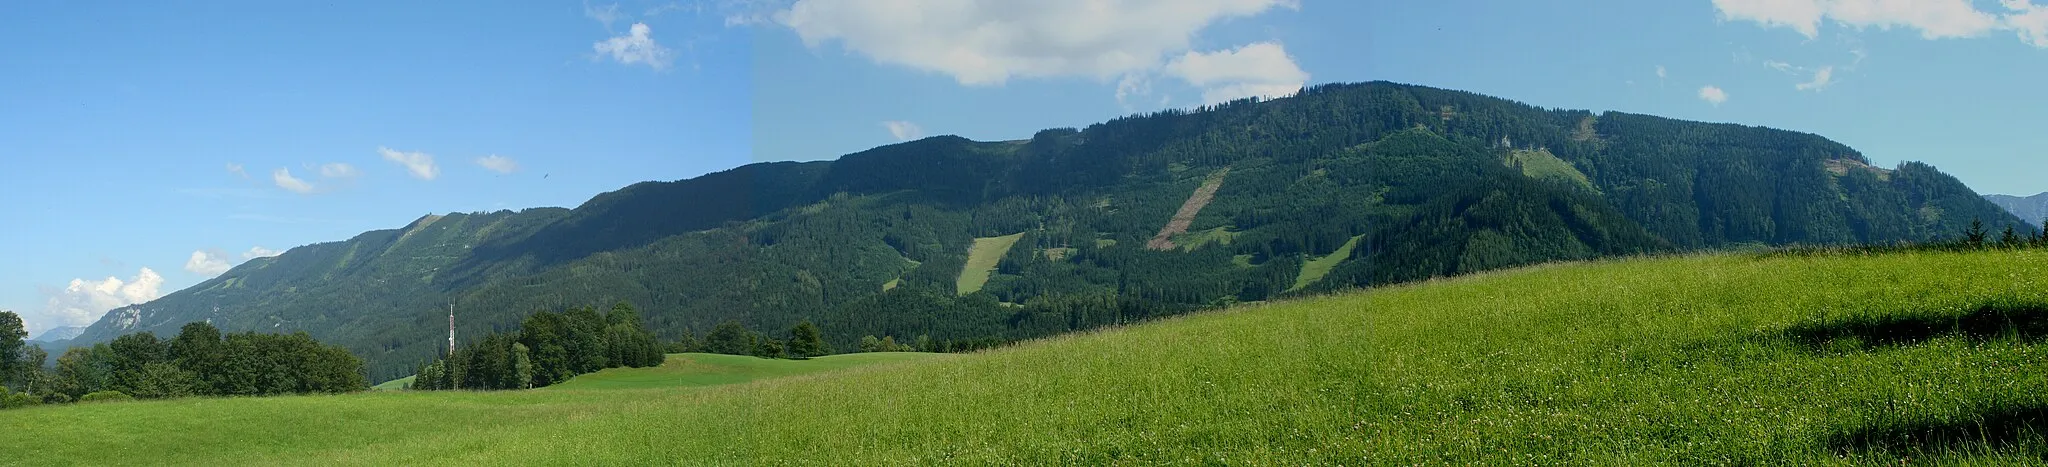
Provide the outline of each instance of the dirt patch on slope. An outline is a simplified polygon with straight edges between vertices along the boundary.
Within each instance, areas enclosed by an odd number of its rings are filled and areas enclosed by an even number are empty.
[[[1169,250],[1177,247],[1170,239],[1175,235],[1185,233],[1201,210],[1212,200],[1230,169],[1226,167],[1213,174],[1188,198],[1166,226],[1159,231],[1157,235],[1148,242],[1146,248],[1154,250]]]

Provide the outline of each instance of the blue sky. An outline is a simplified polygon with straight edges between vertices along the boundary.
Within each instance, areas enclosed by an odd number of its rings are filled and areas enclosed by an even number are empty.
[[[1386,80],[1474,91],[1549,107],[1616,110],[1816,132],[1858,148],[1882,167],[1913,159],[1933,163],[1986,194],[2044,192],[2048,139],[2039,105],[2048,99],[2048,7],[2017,0],[1738,0],[1573,2],[1257,0],[700,0],[696,1],[346,3],[213,2],[200,7],[133,3],[5,2],[0,8],[0,143],[0,234],[0,308],[22,312],[33,331],[89,321],[108,308],[169,293],[258,254],[402,225],[424,214],[579,204],[591,196],[639,181],[681,179],[754,161],[822,159],[919,136],[954,134],[985,140],[1020,139],[1046,127],[1083,126],[1120,115],[1244,96],[1285,94],[1302,84]]]

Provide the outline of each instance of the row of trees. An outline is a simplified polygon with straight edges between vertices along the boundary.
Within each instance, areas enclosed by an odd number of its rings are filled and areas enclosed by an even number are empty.
[[[463,347],[452,354],[420,367],[410,388],[425,390],[469,389],[474,390],[522,389],[547,386],[565,381],[577,375],[615,367],[650,367],[660,365],[664,360],[663,346],[646,330],[638,313],[629,303],[620,302],[601,315],[594,307],[579,307],[560,312],[542,311],[527,317],[514,332],[490,334]]]
[[[9,406],[27,403],[55,403],[108,398],[165,398],[189,396],[250,396],[361,391],[368,387],[363,360],[340,347],[322,344],[303,332],[288,334],[235,333],[226,335],[207,321],[184,324],[178,335],[166,341],[148,332],[132,333],[92,347],[73,347],[57,358],[54,369],[43,365],[48,356],[40,347],[24,344],[20,318],[12,312],[0,312],[0,377],[10,391],[19,393],[1,399]]]
[[[825,341],[823,330],[808,320],[803,320],[789,330],[787,339],[778,339],[749,329],[736,321],[724,321],[701,339],[686,332],[680,340],[671,343],[666,347],[670,353],[699,352],[777,358],[804,359],[832,354],[836,351]],[[927,335],[919,335],[912,341],[899,343],[892,334],[881,337],[866,335],[858,339],[857,352],[960,352],[991,348],[1011,341],[997,338],[965,340],[935,340]]]
[[[2043,225],[2037,235],[2031,236],[2021,234],[2012,225],[2007,225],[1994,244],[1991,239],[1989,232],[1985,229],[1981,220],[1973,220],[1971,226],[1964,234],[1962,241],[1965,246],[1976,247],[1996,246],[2008,248],[2026,246],[2048,246],[2048,221],[2044,221]]]
[[[788,339],[777,339],[749,329],[736,321],[727,320],[715,327],[700,340],[688,333],[669,349],[678,352],[700,352],[736,355],[750,355],[765,358],[794,358],[801,359],[831,354],[834,350],[824,340],[822,330],[808,320],[801,321],[790,330]]]

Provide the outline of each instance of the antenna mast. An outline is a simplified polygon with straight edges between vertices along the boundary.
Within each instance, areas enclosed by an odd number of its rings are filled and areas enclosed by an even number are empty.
[[[452,356],[455,349],[455,312],[454,305],[451,301],[449,305],[449,317],[448,340],[448,351],[447,355]]]

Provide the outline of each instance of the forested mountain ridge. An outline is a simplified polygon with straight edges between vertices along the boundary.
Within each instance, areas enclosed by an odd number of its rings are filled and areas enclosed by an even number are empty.
[[[1984,195],[1986,199],[2026,221],[2031,225],[2039,225],[2048,220],[2048,191],[2028,197],[1996,194]]]
[[[1643,115],[1546,109],[1466,92],[1375,82],[1314,86],[1293,97],[1125,117],[1079,129],[1049,129],[1021,141],[981,142],[946,135],[877,148],[824,162],[754,164],[682,181],[641,183],[595,197],[580,207],[428,216],[402,229],[367,232],[351,240],[299,247],[151,302],[112,311],[76,340],[89,343],[139,329],[168,334],[184,322],[206,319],[227,331],[302,329],[365,356],[377,380],[407,374],[442,348],[447,305],[455,303],[462,335],[508,330],[531,311],[630,300],[663,339],[702,332],[727,319],[772,332],[810,318],[835,348],[852,348],[861,336],[925,337],[934,349],[1032,337],[1270,297],[1411,280],[1547,261],[1728,246],[1884,242],[1957,237],[1976,219],[1994,228],[2021,222],[1934,167],[1916,163],[1879,169],[1854,150],[1816,135],[1737,125],[1688,122]],[[1192,216],[1164,242],[1151,241],[1176,215]],[[1212,200],[1188,204],[1189,197],[1216,179]],[[962,284],[970,267],[988,273],[980,284]]]

